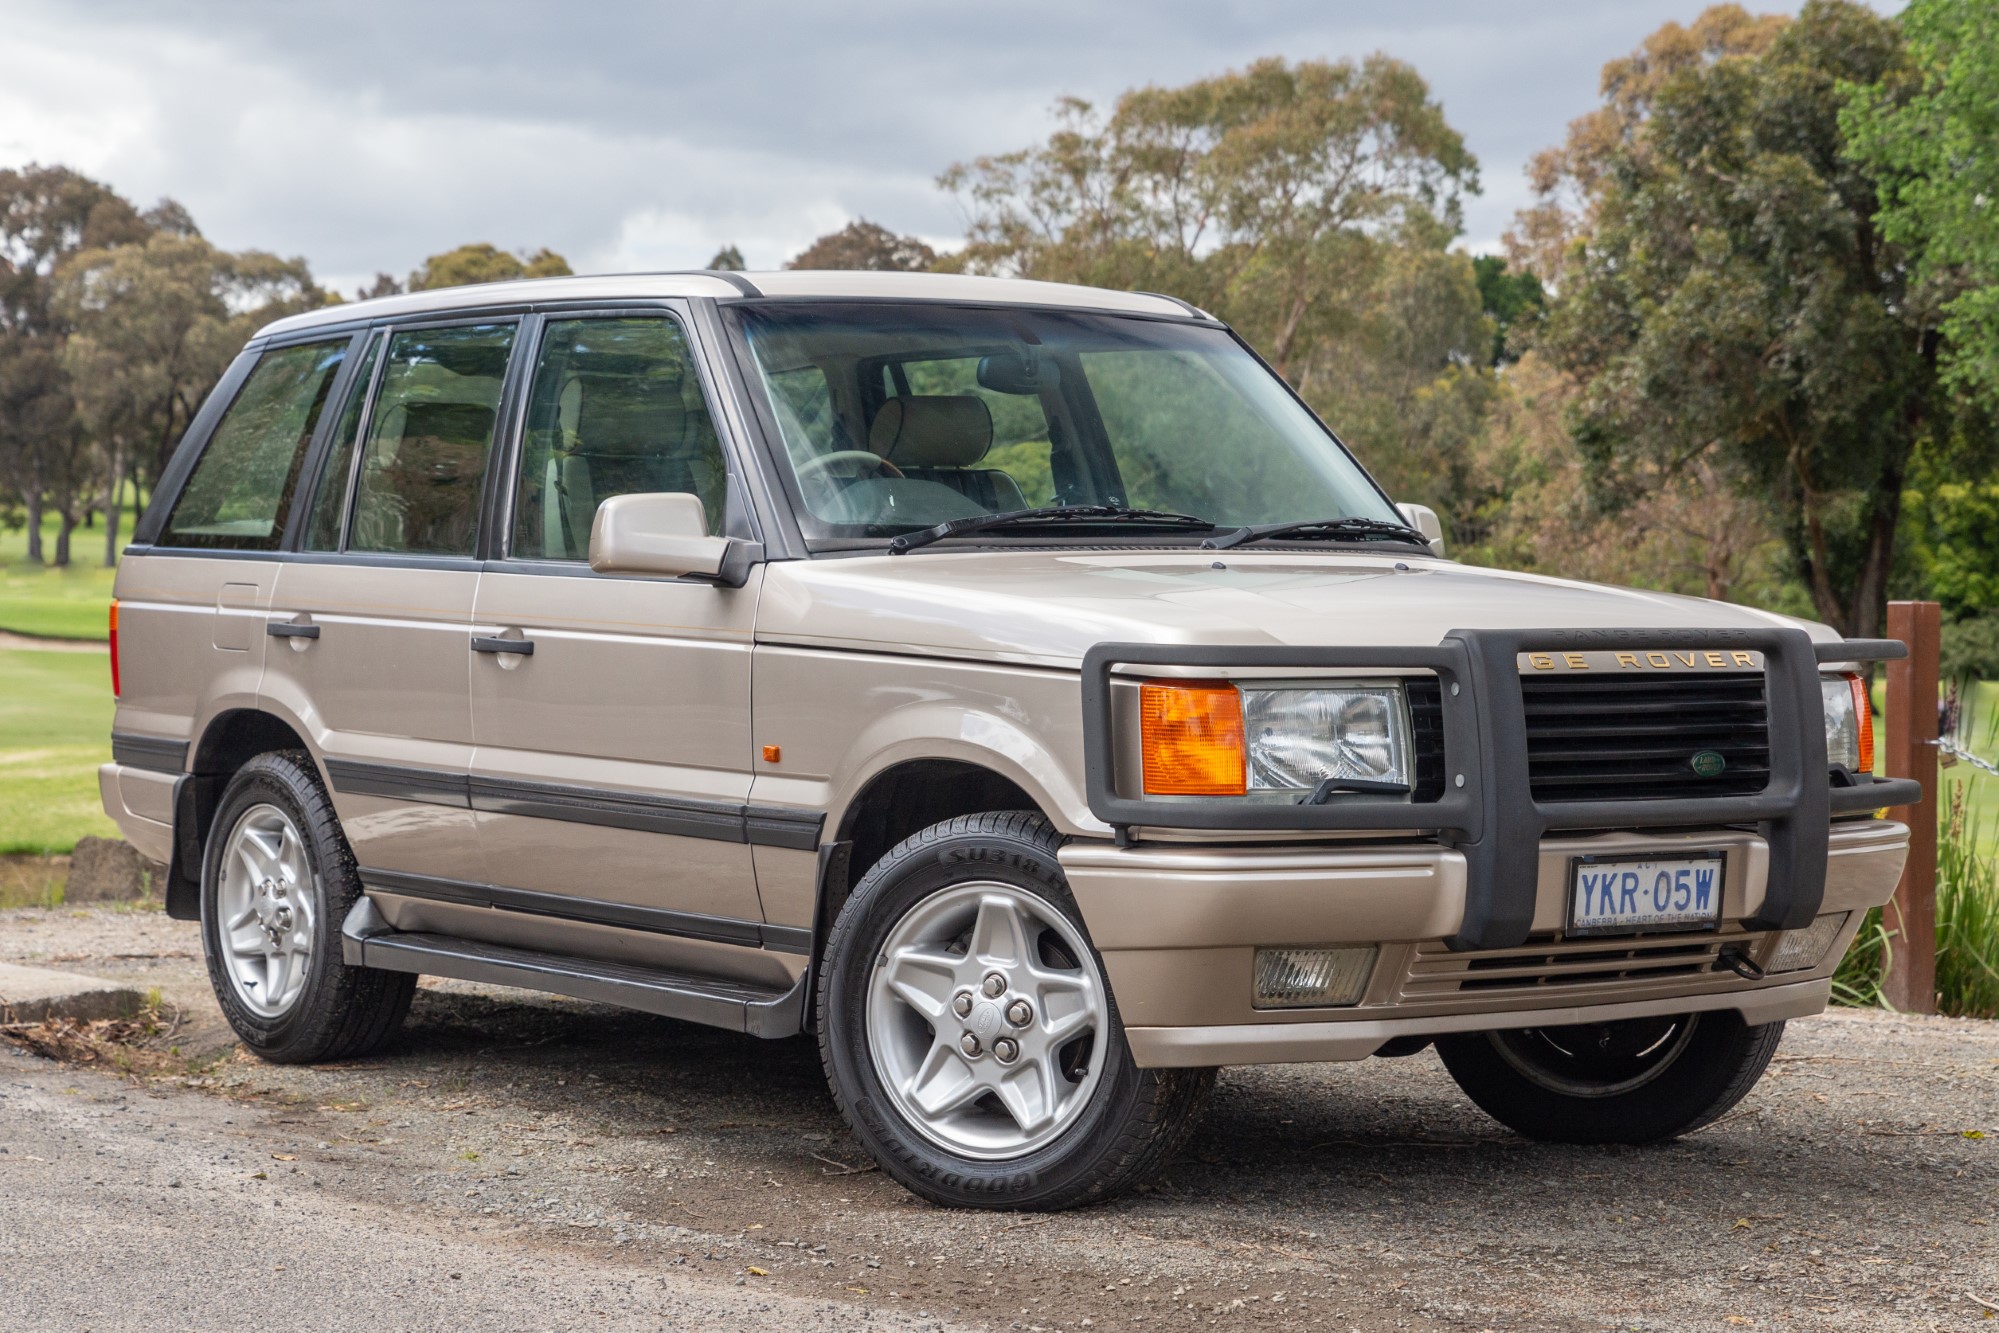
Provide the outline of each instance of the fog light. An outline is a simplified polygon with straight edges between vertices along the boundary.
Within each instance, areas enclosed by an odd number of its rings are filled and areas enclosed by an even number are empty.
[[[1772,974],[1810,969],[1819,965],[1846,923],[1850,913],[1821,914],[1809,927],[1783,932],[1778,947],[1766,970]]]
[[[1356,1004],[1362,996],[1377,954],[1376,946],[1330,949],[1306,948],[1258,948],[1255,954],[1253,1005],[1258,1008],[1330,1007]]]

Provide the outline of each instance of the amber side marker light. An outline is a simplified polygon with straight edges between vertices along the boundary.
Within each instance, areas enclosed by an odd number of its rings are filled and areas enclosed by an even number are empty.
[[[1864,679],[1860,674],[1846,673],[1845,677],[1853,696],[1857,729],[1858,771],[1863,774],[1872,774],[1875,763],[1875,744],[1872,707]]]
[[[114,598],[109,604],[109,654],[111,678],[114,698],[120,697],[119,638],[118,628],[119,614],[119,604]]]
[[[1247,785],[1242,711],[1238,691],[1227,682],[1195,681],[1180,683],[1147,682],[1141,685],[1140,702],[1144,792],[1149,795],[1243,795]]]

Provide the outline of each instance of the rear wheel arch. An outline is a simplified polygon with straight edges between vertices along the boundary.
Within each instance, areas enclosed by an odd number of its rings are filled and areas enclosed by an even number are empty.
[[[165,908],[173,919],[194,920],[199,918],[201,865],[204,846],[221,794],[233,775],[258,755],[281,751],[312,751],[299,731],[275,714],[252,708],[238,708],[222,711],[208,721],[191,753],[189,770],[176,785],[172,858],[166,878]]]

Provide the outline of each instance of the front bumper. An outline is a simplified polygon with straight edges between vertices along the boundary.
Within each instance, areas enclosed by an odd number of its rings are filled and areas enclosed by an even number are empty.
[[[1822,978],[1724,994],[1465,1014],[1359,1018],[1344,1022],[1277,1023],[1126,1029],[1136,1063],[1142,1067],[1203,1067],[1223,1065],[1363,1060],[1391,1040],[1463,1032],[1592,1023],[1728,1009],[1740,1011],[1748,1024],[1756,1025],[1819,1013],[1829,1001],[1830,980]]]
[[[1726,946],[1766,964],[1777,949],[1778,933],[1755,925],[1769,888],[1771,857],[1766,839],[1742,829],[1662,833],[1622,832],[1545,839],[1540,843],[1527,939],[1505,949],[1459,950],[1447,945],[1464,911],[1467,875],[1463,853],[1431,843],[1355,847],[1332,843],[1278,847],[1155,846],[1122,849],[1103,842],[1071,842],[1059,857],[1103,962],[1139,1065],[1199,1065],[1363,1058],[1394,1037],[1733,1008],[1758,1023],[1815,1012],[1827,1002],[1829,978],[1866,909],[1890,898],[1907,852],[1908,830],[1892,820],[1840,821],[1829,832],[1821,912],[1851,915],[1817,968],[1749,981],[1717,961]],[[1699,848],[1726,851],[1721,930],[1711,933],[1575,940],[1561,938],[1570,857],[1581,854],[1673,854]],[[1380,951],[1361,1003],[1342,1009],[1258,1010],[1252,1004],[1253,959],[1258,946],[1376,944]]]

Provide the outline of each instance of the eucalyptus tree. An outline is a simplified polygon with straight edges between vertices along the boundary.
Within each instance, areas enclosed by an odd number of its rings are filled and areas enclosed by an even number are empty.
[[[45,559],[41,531],[44,507],[52,501],[63,517],[57,540],[56,563],[67,563],[69,533],[80,515],[76,503],[89,479],[88,441],[74,413],[63,355],[69,327],[54,305],[55,274],[66,259],[79,251],[101,249],[143,240],[151,228],[135,208],[109,188],[66,167],[31,165],[0,171],[0,478],[26,510],[28,562],[40,565]]]
[[[1569,422],[1599,485],[1614,490],[1622,474],[1718,462],[1772,509],[1818,616],[1851,634],[1878,633],[1895,556],[1904,490],[1917,446],[1952,432],[1954,404],[1938,379],[1938,329],[1911,296],[1912,256],[1875,226],[1878,178],[1851,154],[1839,115],[1853,86],[1902,87],[1911,66],[1897,23],[1844,0],[1810,0],[1795,19],[1770,29],[1711,24],[1728,34],[1647,72],[1643,97],[1630,102],[1571,179],[1582,199],[1577,230],[1561,257],[1555,304],[1540,346],[1581,385]]]
[[[142,243],[82,251],[70,256],[58,272],[53,303],[70,331],[62,353],[77,417],[96,447],[94,478],[102,488],[106,566],[116,563],[124,483],[155,483],[191,419],[252,330],[268,320],[324,303],[302,259],[287,260],[257,251],[234,253],[216,248],[188,225],[157,229]]]

